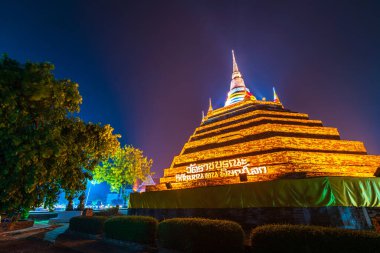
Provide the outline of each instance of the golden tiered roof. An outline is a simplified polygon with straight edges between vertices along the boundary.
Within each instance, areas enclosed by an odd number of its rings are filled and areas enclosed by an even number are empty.
[[[164,170],[164,175],[160,180],[160,184],[148,187],[147,191],[188,188],[204,186],[273,180],[283,178],[302,178],[309,177],[332,176],[373,177],[380,164],[380,156],[368,155],[364,144],[358,141],[342,140],[337,129],[330,127],[325,127],[320,120],[311,120],[307,114],[295,112],[285,109],[274,92],[276,102],[262,101],[245,97],[243,101],[233,103],[227,106],[213,110],[210,101],[210,109],[200,125],[191,136],[178,156],[175,156],[170,167]]]

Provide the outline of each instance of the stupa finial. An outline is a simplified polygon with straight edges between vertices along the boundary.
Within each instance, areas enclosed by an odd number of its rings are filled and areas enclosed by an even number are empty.
[[[256,98],[251,94],[249,90],[245,85],[244,81],[238,67],[235,56],[234,50],[232,50],[233,68],[232,78],[230,86],[230,90],[227,95],[227,99],[225,103],[225,107],[226,106],[245,100],[246,98],[250,98],[252,100],[256,100]]]
[[[238,68],[238,67],[235,56],[234,50],[232,50],[233,67],[232,80],[235,83],[234,81],[239,81],[238,86],[245,86],[244,81],[242,78],[242,76]],[[239,80],[236,79],[239,78]],[[232,89],[232,84],[231,87]]]
[[[232,50],[233,65],[233,72],[239,72],[238,66],[236,62],[235,53],[234,55],[234,50]]]
[[[208,112],[211,112],[213,110],[212,106],[212,102],[210,97],[209,99],[209,107]]]
[[[240,72],[238,68],[238,67],[235,56],[234,50],[232,50],[233,66],[232,78],[230,87],[230,91],[231,90],[235,88],[240,87],[246,88],[245,87],[244,81]]]

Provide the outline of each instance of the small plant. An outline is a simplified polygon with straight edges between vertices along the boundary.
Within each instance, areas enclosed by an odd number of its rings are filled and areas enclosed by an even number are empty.
[[[77,207],[77,210],[82,211],[83,211],[85,207],[84,203],[85,197],[85,193],[83,193],[78,197],[79,203]]]
[[[175,218],[163,221],[159,224],[158,231],[158,237],[160,246],[166,248],[186,252],[243,252],[244,232],[239,224],[233,221],[221,220],[214,220],[199,218]]]
[[[73,196],[69,195],[65,198],[68,200],[68,203],[65,210],[68,211],[72,211],[74,210],[73,203],[73,198],[74,200]]]
[[[28,219],[29,215],[29,209],[27,208],[26,210],[26,208],[22,210],[20,216],[21,219],[24,220]]]
[[[152,217],[144,216],[122,216],[118,217],[110,218],[105,224],[105,229],[104,229],[106,237],[112,239],[127,241],[144,244],[153,245],[155,244],[156,234],[157,229],[158,221]]]

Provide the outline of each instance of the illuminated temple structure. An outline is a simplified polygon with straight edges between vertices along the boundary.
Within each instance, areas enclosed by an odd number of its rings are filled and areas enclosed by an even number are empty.
[[[380,206],[380,180],[376,177],[380,166],[380,156],[368,155],[364,145],[361,141],[342,140],[336,128],[324,126],[320,120],[309,119],[309,115],[285,109],[273,87],[273,101],[257,99],[246,86],[235,59],[233,51],[233,70],[231,83],[224,108],[213,109],[210,101],[208,113],[204,116],[200,125],[191,136],[178,156],[174,157],[170,168],[165,169],[159,184],[147,187],[147,192],[131,194],[131,210],[135,213],[164,217],[170,212],[176,216],[199,216],[209,212],[209,217],[221,217],[217,213],[228,212],[230,216],[222,215],[222,218],[241,219],[241,210],[252,215],[262,215],[263,219],[251,219],[251,223],[258,224],[276,222],[319,224],[356,228],[371,228],[370,214]],[[263,216],[279,216],[279,220],[269,220]],[[332,222],[339,216],[340,223]]]

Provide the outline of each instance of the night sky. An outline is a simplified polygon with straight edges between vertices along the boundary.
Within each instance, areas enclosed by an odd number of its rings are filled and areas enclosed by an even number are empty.
[[[343,139],[364,141],[369,154],[380,154],[380,2],[356,1],[183,1],[113,1],[32,1],[0,0],[0,51],[20,61],[50,61],[56,66],[55,74],[59,78],[68,78],[79,83],[83,102],[80,115],[84,120],[112,125],[122,136],[121,144],[133,144],[154,160],[153,170],[160,176],[164,168],[169,167],[173,156],[179,153],[183,145],[201,121],[201,111],[208,109],[208,98],[212,97],[214,109],[223,106],[229,87],[232,70],[231,49],[235,50],[238,64],[248,88],[259,98],[272,98],[272,86],[275,85],[278,94],[286,108],[309,114],[311,118],[323,120],[325,126],[333,126],[338,128]]]

